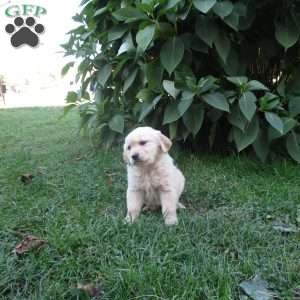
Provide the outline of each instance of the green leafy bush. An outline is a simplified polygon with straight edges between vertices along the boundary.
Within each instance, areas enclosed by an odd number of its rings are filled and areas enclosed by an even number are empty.
[[[296,0],[264,0],[260,1],[250,0],[229,1],[205,0],[112,0],[106,1],[84,0],[82,12],[73,18],[81,24],[71,32],[69,42],[64,44],[65,54],[73,56],[80,60],[76,80],[81,86],[80,90],[68,93],[66,111],[78,105],[81,116],[83,129],[87,131],[94,140],[110,145],[130,129],[138,124],[148,124],[166,131],[173,140],[184,142],[206,135],[210,148],[218,141],[218,137],[226,137],[226,143],[235,147],[239,152],[251,146],[259,158],[265,162],[272,148],[278,151],[285,148],[293,159],[300,162],[300,142],[299,127],[300,105],[299,41],[300,27],[300,2]],[[71,62],[63,68],[63,75],[75,64]]]

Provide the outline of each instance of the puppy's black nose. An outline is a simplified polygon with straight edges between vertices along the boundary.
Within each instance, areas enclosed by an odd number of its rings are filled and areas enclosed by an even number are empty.
[[[132,159],[135,161],[139,159],[139,154],[136,153],[132,155]]]

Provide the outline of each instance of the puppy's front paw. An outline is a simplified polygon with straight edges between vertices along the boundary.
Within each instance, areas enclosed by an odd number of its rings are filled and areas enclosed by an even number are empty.
[[[132,217],[131,219],[130,215],[127,215],[124,220],[124,224],[132,224],[133,222]]]
[[[179,224],[178,223],[178,221],[177,216],[167,216],[165,219],[165,225],[170,226]]]

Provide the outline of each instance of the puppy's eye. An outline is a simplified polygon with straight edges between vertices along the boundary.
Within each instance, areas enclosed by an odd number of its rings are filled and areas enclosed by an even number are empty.
[[[147,141],[141,141],[138,143],[142,146],[146,145]]]
[[[130,150],[131,148],[130,144],[127,148],[127,150]]]

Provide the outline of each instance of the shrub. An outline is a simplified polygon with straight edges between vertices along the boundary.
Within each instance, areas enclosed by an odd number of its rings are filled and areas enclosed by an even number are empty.
[[[299,54],[300,12],[299,1],[245,0],[234,1],[200,0],[111,0],[107,1],[83,0],[81,13],[73,18],[81,25],[70,32],[70,40],[63,46],[66,54],[80,59],[76,79],[80,84],[80,90],[68,92],[66,111],[78,105],[82,121],[81,126],[94,140],[110,145],[137,124],[148,124],[166,131],[174,141],[184,142],[206,136],[211,148],[222,137],[239,152],[251,147],[262,161],[266,160],[271,150],[285,149],[294,160],[300,162],[300,137],[299,132],[300,90]],[[64,67],[62,73],[66,73],[75,63],[71,62]]]

